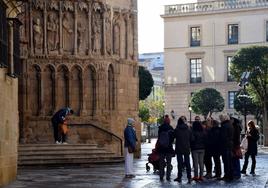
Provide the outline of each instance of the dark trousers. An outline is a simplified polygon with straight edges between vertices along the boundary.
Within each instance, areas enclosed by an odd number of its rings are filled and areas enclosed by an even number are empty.
[[[172,168],[171,166],[172,154],[168,153],[160,153],[159,156],[160,156],[159,167],[159,174],[160,178],[163,178],[165,173],[165,166],[167,166],[166,177],[166,179],[170,179],[171,172]]]
[[[59,142],[60,141],[59,136],[59,132],[58,128],[59,130],[58,123],[59,122],[52,121],[52,123],[54,134],[54,138],[55,142],[58,141]]]
[[[212,154],[210,152],[206,151],[205,152],[204,158],[204,162],[206,169],[206,173],[208,174],[212,174]]]
[[[251,169],[251,173],[255,173],[256,161],[256,155],[254,155],[248,154],[246,151],[245,155],[245,159],[242,171],[246,171],[248,164],[249,160],[249,156],[251,156],[252,162]]]
[[[224,177],[230,180],[234,179],[233,178],[233,172],[232,157],[232,153],[231,149],[227,149],[222,153],[222,157],[224,165]]]
[[[215,176],[217,177],[221,177],[221,165],[220,154],[213,154],[213,159],[215,166]]]
[[[191,173],[190,158],[189,154],[177,154],[177,162],[178,174],[178,178],[180,179],[182,178],[182,174],[183,162],[185,165],[187,174],[187,178],[190,179],[191,179]]]
[[[234,157],[232,158],[233,170],[233,177],[236,178],[240,178],[241,176],[240,161],[240,159]]]

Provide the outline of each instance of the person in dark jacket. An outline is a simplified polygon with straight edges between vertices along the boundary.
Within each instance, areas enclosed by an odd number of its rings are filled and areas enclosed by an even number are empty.
[[[224,165],[224,176],[222,179],[226,181],[230,181],[233,180],[232,156],[233,140],[233,127],[230,121],[230,117],[226,114],[225,115],[221,114],[219,117],[221,122],[221,135],[222,149],[221,154],[222,152],[222,157]]]
[[[59,136],[59,124],[63,124],[67,116],[72,115],[74,113],[72,109],[68,107],[64,108],[63,108],[56,112],[53,116],[51,120],[54,132],[54,139],[56,144],[60,144],[61,142],[61,138]]]
[[[168,147],[160,146],[162,145],[158,143],[157,152],[158,152],[160,157],[159,166],[159,173],[160,179],[162,182],[165,173],[164,168],[165,170],[165,166],[167,166],[166,179],[168,181],[170,181],[170,178],[172,167],[171,163],[172,159],[172,158],[175,154],[173,147],[174,135],[174,130],[172,126],[170,124],[170,120],[168,116],[169,115],[165,115],[164,122],[161,126],[159,126],[158,134],[158,138],[159,140],[159,136],[164,132],[167,132],[168,134],[168,143],[169,141]]]
[[[174,132],[174,134],[176,141],[175,148],[175,152],[177,156],[177,160],[178,174],[176,179],[173,180],[176,181],[181,182],[182,174],[183,159],[184,157],[184,162],[186,166],[187,177],[188,179],[188,183],[191,183],[191,175],[190,156],[190,148],[191,136],[192,134],[190,129],[186,123],[187,121],[185,116],[181,116],[178,120],[176,128]]]
[[[257,142],[259,138],[259,132],[255,125],[255,123],[253,121],[249,121],[248,124],[248,129],[249,129],[246,134],[246,135],[248,142],[248,148],[246,153],[245,154],[245,159],[242,171],[241,172],[242,174],[246,174],[246,170],[247,170],[249,156],[251,156],[252,162],[252,164],[250,174],[255,175],[256,160],[257,150]]]
[[[205,146],[205,133],[202,126],[201,122],[197,121],[194,121],[192,127],[192,131],[191,148],[193,160],[194,171],[194,175],[193,180],[198,181],[198,180],[203,181],[204,162]],[[199,175],[198,172],[198,166],[199,168]]]
[[[135,123],[134,119],[130,118],[128,118],[127,121],[127,125],[124,131],[124,147],[125,165],[125,177],[127,178],[131,178],[135,177],[133,168],[133,164],[134,152],[136,148],[136,143],[137,139],[136,134],[134,127],[134,123]]]
[[[230,119],[233,126],[233,153],[236,153],[236,150],[240,150],[241,152],[240,145],[240,138],[241,130],[242,130],[240,121],[236,118],[232,117]],[[232,159],[233,173],[233,178],[235,179],[239,179],[241,177],[240,166],[240,158],[237,156],[233,155]]]
[[[212,123],[213,119],[210,117],[209,117],[204,121],[202,121],[202,125],[204,129],[205,135],[205,151],[204,160],[204,164],[206,168],[206,173],[205,178],[209,179],[212,178],[212,155],[213,151],[210,146],[211,142],[210,137],[209,137],[211,134]]]

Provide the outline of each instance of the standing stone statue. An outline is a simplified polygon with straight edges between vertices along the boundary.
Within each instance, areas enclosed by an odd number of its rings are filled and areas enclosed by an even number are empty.
[[[115,24],[113,30],[113,51],[115,55],[120,55],[120,28],[118,24]]]
[[[34,46],[35,52],[38,52],[39,50],[39,53],[42,48],[43,42],[43,31],[40,20],[38,17],[34,22],[33,29],[34,38],[33,43],[34,41]]]
[[[100,54],[101,44],[100,42],[101,38],[101,29],[99,23],[96,19],[94,19],[93,26],[93,32],[92,30],[93,34],[92,32],[93,36],[93,52],[97,53],[95,54]]]
[[[78,52],[82,52],[82,50],[83,44],[82,46],[83,42],[83,33],[84,33],[86,29],[83,27],[82,26],[81,22],[78,23],[77,32],[77,42]]]
[[[70,51],[68,52],[72,51],[73,47],[73,37],[72,39],[73,33],[73,23],[70,14],[66,13],[65,12],[63,19],[62,26],[63,24],[63,49],[66,51]]]
[[[112,55],[112,51],[111,42],[112,39],[111,34],[111,12],[110,10],[106,10],[104,14],[105,24],[106,40],[106,52],[110,55]]]
[[[48,37],[48,49],[49,51],[53,51],[57,49],[58,47],[58,42],[59,44],[58,37],[58,25],[56,20],[54,16],[54,13],[53,15],[52,13],[48,15],[47,29]]]

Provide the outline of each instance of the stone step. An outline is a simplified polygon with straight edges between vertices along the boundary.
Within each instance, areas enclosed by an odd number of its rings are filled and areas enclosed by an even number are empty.
[[[71,164],[72,165],[77,165],[84,164],[82,165],[93,164],[112,163],[123,162],[124,158],[120,156],[116,156],[116,154],[102,147],[99,147],[95,144],[65,144],[67,145],[59,144],[25,144],[23,145],[19,145],[18,154],[19,156],[18,161],[18,165],[23,167],[24,166],[59,166]]]

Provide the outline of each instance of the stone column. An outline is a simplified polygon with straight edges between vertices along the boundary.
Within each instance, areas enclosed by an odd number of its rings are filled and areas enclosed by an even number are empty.
[[[45,104],[44,95],[44,89],[45,91],[44,84],[44,77],[43,79],[44,74],[43,76],[44,72],[41,70],[40,70],[39,85],[39,90],[40,98],[39,96],[40,104],[40,111],[39,115],[43,116],[44,114],[45,116],[44,107],[44,102]]]
[[[34,54],[34,50],[33,35],[33,25],[32,10],[32,5],[33,7],[31,0],[29,3],[29,13],[30,27],[30,53],[32,57]]]
[[[8,74],[11,76],[13,76],[14,72],[14,50],[13,39],[14,35],[13,20],[8,20],[8,53],[9,51],[8,56],[8,65],[9,63],[8,72],[9,70]]]
[[[92,49],[92,40],[91,36],[92,38],[91,34],[92,36],[91,31],[91,15],[92,17],[91,12],[92,8],[91,7],[91,3],[88,3],[88,53],[87,51],[88,55],[91,55]]]
[[[54,84],[55,89],[54,87],[55,91],[54,99],[55,103],[55,107],[54,114],[57,110],[58,109],[59,109],[58,92],[58,84],[59,86],[58,82],[59,78],[58,77],[58,73],[56,68],[55,71],[55,84],[54,82],[55,86]]]
[[[106,51],[106,30],[105,26],[106,22],[105,24],[106,20],[106,12],[104,9],[104,12],[102,14],[102,26],[103,30],[102,35],[103,35],[102,38],[103,45],[102,43],[103,52],[104,57],[105,56],[107,52]]]
[[[47,43],[47,3],[48,2],[44,1],[44,14],[43,12],[44,16],[44,28],[43,26],[44,32],[44,38],[43,36],[44,40],[44,44],[43,42],[44,48],[44,54],[46,55],[48,54]]]
[[[75,2],[74,5],[74,35],[75,33],[74,40],[74,55],[77,55],[77,23],[78,15],[77,6],[77,2]]]
[[[126,16],[125,20],[126,18],[126,32],[125,33],[126,37],[125,35],[126,41],[125,43],[126,47],[125,54],[126,52],[125,57],[127,60],[129,57],[129,44],[131,44],[129,41],[129,35],[130,35],[132,34],[127,32],[129,32],[129,15],[127,12]]]
[[[80,97],[81,103],[80,112],[81,116],[85,116],[87,115],[86,112],[86,106],[85,95],[86,97],[85,86],[86,88],[85,83],[86,77],[84,73],[82,73],[80,83],[81,81],[81,92]]]
[[[59,52],[62,56],[63,52],[63,36],[62,21],[63,16],[62,12],[63,11],[62,8],[63,10],[62,6],[63,7],[62,3],[64,2],[60,1],[59,4],[59,22],[60,32],[59,39],[60,43]]]
[[[134,24],[133,31],[133,46],[134,44],[133,48],[134,52],[133,51],[134,56],[134,60],[137,61],[138,59],[138,33],[137,26],[138,28],[137,23],[137,12],[136,10],[133,14],[133,23],[134,21],[133,26]]]

